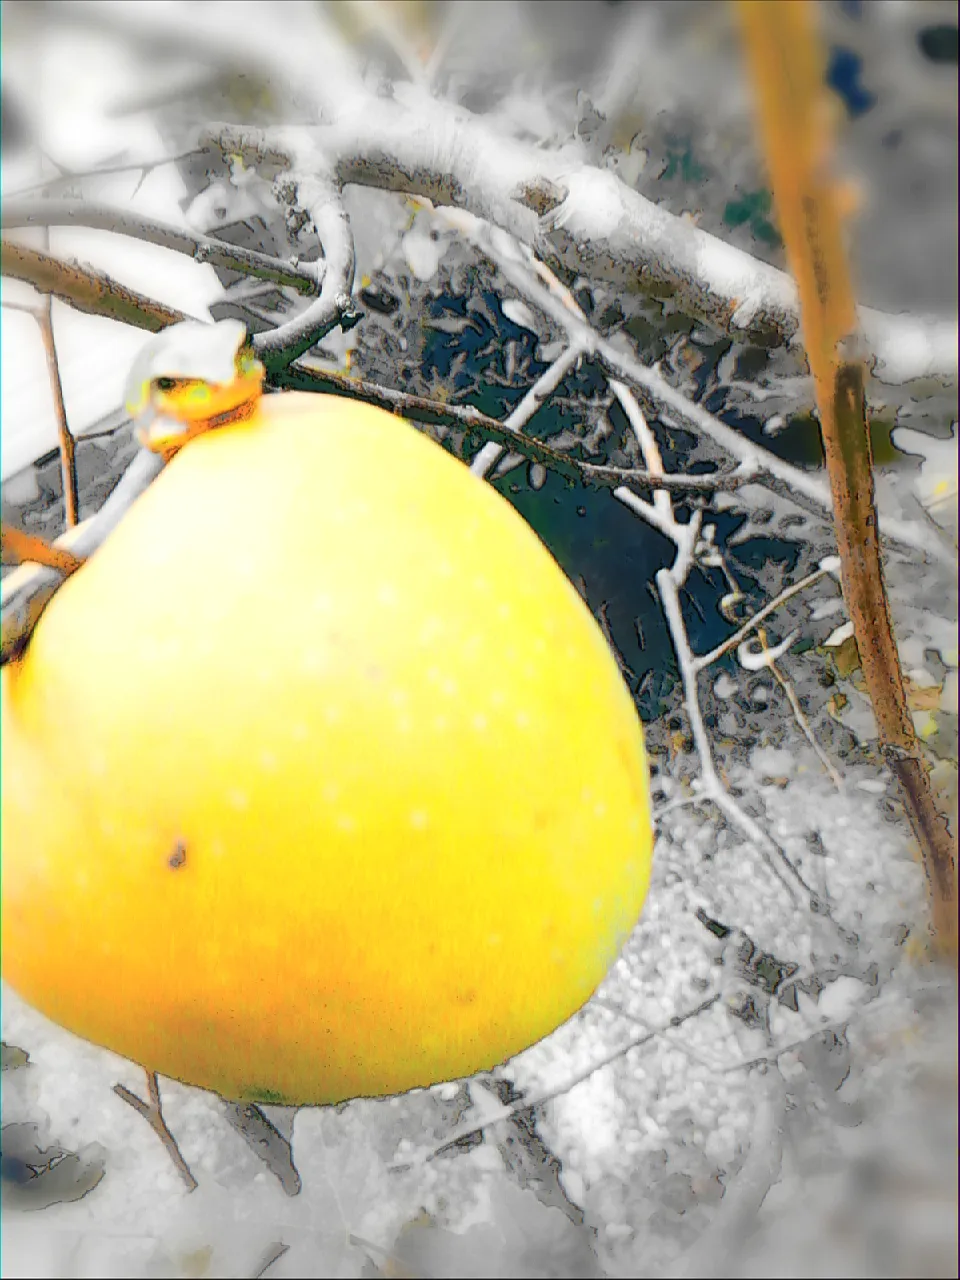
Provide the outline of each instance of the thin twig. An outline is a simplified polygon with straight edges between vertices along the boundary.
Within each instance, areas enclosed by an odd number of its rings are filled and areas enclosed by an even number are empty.
[[[260,1280],[275,1263],[289,1251],[290,1246],[280,1241],[276,1241],[268,1245],[255,1268],[251,1273],[251,1280]]]
[[[10,200],[3,204],[3,224],[5,233],[19,227],[90,227],[133,238],[194,258],[198,262],[236,271],[294,289],[305,295],[316,295],[319,285],[316,264],[281,259],[222,241],[194,230],[141,216],[127,208],[79,199],[51,199]]]
[[[674,1028],[699,1015],[717,1003],[721,996],[715,994],[688,1010],[671,1018],[667,1024],[645,1029],[630,1038],[627,1042],[603,1056],[561,1083],[513,1105],[501,1107],[479,1122],[466,1122],[458,1127],[438,1146],[426,1148],[388,1166],[391,1171],[402,1171],[427,1163],[449,1148],[489,1127],[502,1123],[543,1105],[568,1092],[595,1073],[632,1050],[650,1042],[664,1031]]]
[[[149,1102],[144,1101],[121,1083],[113,1086],[114,1092],[123,1100],[135,1109],[148,1123],[163,1144],[189,1192],[195,1190],[198,1184],[180,1151],[176,1141],[163,1118],[157,1073],[146,1070]]]
[[[706,654],[693,657],[694,670],[698,673],[710,666],[731,650],[735,648],[790,598],[813,585],[822,578],[833,574],[837,558],[832,557],[816,570],[783,590],[772,600],[749,619],[721,644]]]
[[[120,321],[154,332],[188,318],[183,312],[156,302],[112,280],[105,274],[86,267],[64,262],[23,245],[4,240],[0,246],[0,274],[23,281],[42,293],[56,295],[79,311]]]
[[[176,164],[202,154],[200,148],[192,148],[183,152],[167,154],[150,160],[132,161],[101,166],[88,170],[70,170],[7,193],[7,199],[11,201],[22,200],[40,193],[47,194],[53,189],[82,182],[88,179],[96,179],[110,175],[139,172],[145,175],[160,167],[169,164]]]
[[[804,712],[792,682],[786,674],[781,670],[776,662],[771,662],[770,669],[790,703],[796,722],[837,790],[843,791],[843,780],[824,749],[820,745]]]
[[[693,1061],[708,1071],[716,1073],[725,1069],[723,1065],[702,1056],[688,1045],[672,1026],[667,1028],[662,1027],[655,1033],[667,1042],[680,1050]],[[646,1031],[651,1030],[649,1023],[613,1002],[595,995],[590,1003],[639,1026]]]
[[[44,308],[40,309],[37,318],[44,347],[59,439],[65,520],[67,529],[76,526],[78,520],[79,504],[75,440],[68,426],[52,318],[53,294],[47,294]]]
[[[14,564],[31,563],[53,569],[67,577],[81,567],[86,558],[74,554],[66,548],[54,545],[41,538],[0,522],[0,544],[3,564]]]
[[[583,462],[511,427],[511,416],[502,422],[472,407],[434,400],[326,369],[302,358],[273,377],[275,384],[290,388],[332,392],[377,405],[416,421],[449,425],[484,435],[535,462],[539,462],[564,478],[600,488],[614,488],[627,484],[643,488],[665,487],[679,492],[708,494],[719,490],[730,491],[750,482],[751,477],[736,470],[699,475],[659,475],[642,468],[626,468]],[[542,404],[542,388],[535,399]]]
[[[539,377],[504,421],[503,426],[505,430],[520,435],[524,426],[551,396],[570,371],[576,367],[584,353],[583,348],[573,342]],[[491,441],[483,446],[471,463],[471,471],[480,478],[488,475],[504,452],[504,445]]]

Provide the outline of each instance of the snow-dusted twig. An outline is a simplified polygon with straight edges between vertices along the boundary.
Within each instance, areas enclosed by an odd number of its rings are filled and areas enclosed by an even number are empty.
[[[813,911],[828,918],[844,939],[853,936],[833,919],[828,905],[812,890],[784,850],[730,795],[718,775],[699,699],[697,660],[689,643],[679,601],[679,590],[693,566],[701,529],[702,511],[694,510],[687,522],[677,520],[664,482],[649,502],[624,485],[614,490],[614,496],[675,543],[676,553],[673,566],[657,573],[656,583],[680,668],[686,708],[700,762],[702,794],[753,842],[769,870],[797,905],[804,898]],[[743,438],[707,413],[631,357],[623,357],[592,328],[569,291],[540,263],[507,235],[467,214],[446,214],[447,220],[456,222],[522,295],[563,329],[577,347],[622,363],[629,377],[652,391],[651,378],[668,390],[671,403],[691,420],[702,415],[708,422],[710,436],[719,442],[735,441],[735,455],[748,468],[766,451],[751,446],[745,450]],[[628,386],[611,378],[612,387],[628,417],[650,472],[663,475],[663,461],[646,421]],[[801,489],[805,486],[806,474],[770,456],[783,477],[798,477]]]
[[[837,557],[832,556],[822,562],[818,569],[784,589],[719,645],[707,653],[693,658],[694,670],[699,673],[715,663],[726,653],[737,647],[755,630],[790,598],[803,592],[826,576],[835,576],[839,563]]]
[[[684,703],[699,759],[701,794],[712,801],[735,827],[739,828],[756,846],[767,867],[789,894],[794,904],[800,901],[799,890],[822,911],[824,908],[781,847],[735,801],[726,790],[716,770],[711,743],[700,706],[696,669],[680,607],[678,585],[672,571],[663,569],[656,576],[656,584],[676,654],[684,689]]]
[[[687,1044],[676,1028],[671,1025],[670,1027],[659,1027],[654,1033],[681,1051],[693,1061],[712,1073],[727,1070],[722,1064],[702,1055]],[[642,1028],[646,1031],[652,1030],[646,1021],[611,1001],[596,995],[591,999],[591,1004],[604,1009],[613,1014]]]
[[[198,147],[182,151],[148,158],[101,166],[85,170],[62,169],[60,173],[31,183],[8,193],[8,199],[14,201],[41,194],[45,197],[65,186],[75,186],[86,180],[96,180],[107,176],[125,173],[141,173],[141,180],[153,171],[166,165],[178,164],[201,154]]]
[[[340,181],[414,194],[476,214],[516,236],[556,269],[609,282],[621,290],[668,288],[677,305],[720,330],[743,338],[792,340],[800,329],[796,287],[789,276],[683,220],[626,186],[614,172],[575,162],[495,133],[483,119],[442,101],[405,107],[397,101],[370,100],[339,112],[333,124],[309,131],[278,131],[267,136],[302,148],[308,137],[335,167]],[[859,316],[877,379],[895,385],[921,377],[957,377],[957,319],[893,316],[862,307]]]
[[[548,400],[570,371],[576,368],[584,353],[583,348],[575,343],[567,347],[561,355],[547,368],[504,421],[503,425],[508,431],[519,433],[541,406]],[[484,477],[490,473],[504,452],[504,446],[491,441],[480,450],[471,463],[471,470],[476,476]]]
[[[38,227],[84,227],[103,230],[133,238],[192,257],[199,262],[244,273],[279,285],[293,288],[306,295],[316,294],[321,287],[316,264],[279,259],[263,253],[227,243],[192,229],[141,216],[123,207],[76,199],[41,198],[15,199],[3,203],[3,233],[19,228]]]
[[[355,267],[355,247],[349,221],[337,184],[327,175],[315,171],[307,174],[292,174],[277,187],[287,193],[287,200],[303,209],[316,231],[323,253],[323,271],[319,297],[303,312],[286,323],[256,335],[253,340],[253,349],[271,372],[286,366],[338,326],[345,331],[357,324],[362,316],[352,301]]]
[[[437,1146],[426,1148],[397,1160],[388,1166],[391,1171],[400,1172],[427,1163],[451,1147],[493,1125],[499,1124],[545,1104],[567,1093],[595,1073],[632,1050],[650,1042],[666,1031],[678,1027],[715,1005],[721,997],[715,993],[692,1008],[674,1016],[666,1024],[643,1028],[621,1045],[579,1071],[574,1076],[519,1102],[495,1109],[478,1121],[467,1121],[460,1125]]]
[[[734,335],[791,340],[799,331],[799,303],[792,278],[685,221],[626,186],[615,173],[507,137],[464,108],[430,98],[419,73],[385,99],[364,83],[355,54],[319,5],[286,4],[283,28],[255,20],[224,23],[219,10],[193,5],[171,11],[170,7],[106,5],[89,0],[53,5],[60,22],[99,23],[148,47],[154,59],[189,48],[192,55],[219,68],[248,69],[271,80],[285,96],[293,87],[327,124],[312,132],[312,140],[335,165],[338,180],[400,191],[470,210],[517,235],[553,267],[609,281],[622,290],[668,287],[681,307]],[[957,378],[957,319],[904,317],[862,308],[859,316],[877,377],[891,384],[937,375]]]
[[[466,212],[439,211],[445,220],[494,262],[506,279],[526,297],[529,302],[565,331],[569,340],[600,360],[608,374],[648,393],[657,406],[665,406],[699,434],[708,438],[739,462],[756,480],[801,507],[832,523],[832,501],[828,485],[822,477],[799,469],[742,435],[668,383],[661,373],[647,366],[595,331],[558,281],[549,288],[542,282],[547,268],[511,236]],[[940,560],[955,559],[940,541],[922,524],[881,516],[879,526],[882,534],[892,541]]]
[[[76,310],[116,320],[156,332],[166,326],[189,318],[183,312],[156,302],[114,281],[103,273],[72,263],[66,263],[26,246],[3,240],[0,244],[0,274],[29,284],[40,293],[52,294],[70,303]]]

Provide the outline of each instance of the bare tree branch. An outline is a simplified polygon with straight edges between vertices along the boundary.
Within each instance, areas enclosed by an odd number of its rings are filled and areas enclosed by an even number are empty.
[[[11,199],[3,203],[3,227],[5,234],[16,228],[37,227],[85,227],[104,230],[141,240],[192,257],[198,262],[236,271],[294,289],[305,295],[316,295],[321,285],[317,264],[280,260],[256,251],[233,245],[201,233],[153,219],[145,218],[122,207],[73,199]]]
[[[25,282],[41,293],[52,294],[68,302],[77,310],[115,320],[154,332],[188,318],[184,313],[156,302],[119,284],[103,273],[62,261],[33,249],[4,240],[0,246],[0,274]]]
[[[483,120],[458,107],[436,101],[415,109],[372,98],[353,110],[342,110],[333,124],[314,129],[238,130],[232,126],[210,126],[202,135],[228,153],[242,147],[246,160],[269,154],[309,168],[311,148],[323,155],[313,163],[323,167],[333,164],[340,181],[419,195],[437,204],[455,206],[495,224],[529,246],[555,269],[607,281],[626,291],[668,293],[677,306],[726,333],[767,342],[792,340],[799,332],[799,302],[792,277],[680,219],[625,185],[615,174],[495,134]],[[860,318],[876,378],[893,385],[925,377],[957,378],[957,319],[895,316],[861,307]]]

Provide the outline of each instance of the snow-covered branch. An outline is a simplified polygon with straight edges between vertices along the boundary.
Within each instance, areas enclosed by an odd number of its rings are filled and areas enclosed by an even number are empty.
[[[335,168],[340,181],[417,195],[471,212],[516,236],[556,270],[611,283],[625,293],[644,292],[669,297],[675,306],[732,335],[768,342],[793,340],[799,329],[799,305],[792,277],[670,213],[630,188],[613,172],[503,136],[463,108],[439,102],[406,106],[397,101],[375,99],[340,114],[334,123],[309,130],[256,131],[212,128],[204,136],[227,152],[242,148],[250,160],[280,153],[307,165],[311,145]],[[876,378],[891,385],[929,377],[957,378],[957,319],[901,316],[860,308],[864,342]]]

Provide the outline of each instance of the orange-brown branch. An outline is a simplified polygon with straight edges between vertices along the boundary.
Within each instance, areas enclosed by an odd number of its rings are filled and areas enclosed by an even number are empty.
[[[781,231],[800,297],[802,334],[814,382],[833,503],[844,596],[853,625],[866,685],[872,701],[884,754],[899,783],[902,800],[920,847],[931,892],[934,929],[940,950],[957,960],[956,852],[944,818],[937,810],[907,704],[880,557],[871,450],[866,416],[863,363],[856,358],[856,310],[843,240],[839,189],[832,176],[831,104],[823,86],[823,64],[815,30],[815,11],[811,0],[738,0],[759,108],[760,125]]]

